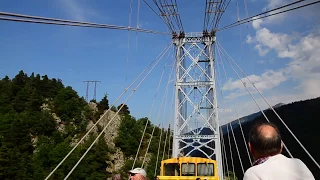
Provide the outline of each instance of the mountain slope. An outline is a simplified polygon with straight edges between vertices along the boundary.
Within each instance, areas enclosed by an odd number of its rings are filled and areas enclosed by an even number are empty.
[[[320,102],[320,98],[317,98],[308,100],[296,102],[290,104],[284,105],[275,109],[276,111],[291,130],[300,141],[314,158],[318,162],[320,162],[320,157],[319,150],[315,145],[319,140],[320,137],[318,132],[320,125],[320,121],[318,121]],[[318,168],[311,160],[289,132],[282,123],[271,110],[266,110],[265,113],[269,120],[274,123],[279,127],[283,140],[293,156],[302,160],[308,167],[312,172],[316,179],[320,179],[320,172]],[[250,163],[240,129],[239,127],[235,127],[233,130],[235,134],[237,144],[239,149],[242,162],[245,170],[250,167]],[[232,153],[235,166],[235,171],[238,177],[238,178],[242,179],[243,174],[241,168],[239,159],[233,139],[233,138],[230,139],[231,143]],[[247,136],[250,129],[253,124],[259,121],[266,121],[262,114],[249,121],[245,121],[245,123],[242,123],[242,128],[244,132],[247,141]],[[228,138],[228,134],[226,132],[224,135],[224,145],[227,152],[228,159],[229,164],[228,169],[232,169],[230,155]],[[283,154],[289,157],[287,152],[284,150]],[[232,133],[230,132],[230,137],[232,137]]]

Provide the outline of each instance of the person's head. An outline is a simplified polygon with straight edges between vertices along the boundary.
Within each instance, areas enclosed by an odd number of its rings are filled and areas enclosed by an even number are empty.
[[[251,129],[249,133],[249,143],[248,143],[250,151],[252,155],[255,160],[263,157],[270,156],[278,154],[282,152],[282,141],[281,136],[279,130],[275,124],[267,122],[269,123],[264,122],[266,123],[258,123],[254,125]]]
[[[130,180],[145,180],[146,178],[146,171],[144,169],[140,168],[136,168],[134,169],[129,171],[130,175]]]

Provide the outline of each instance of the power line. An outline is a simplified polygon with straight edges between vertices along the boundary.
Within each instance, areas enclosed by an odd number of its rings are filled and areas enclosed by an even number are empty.
[[[6,12],[0,12],[0,20],[11,21],[19,22],[34,23],[42,24],[61,25],[70,26],[83,27],[100,28],[111,29],[124,30],[140,32],[148,33],[157,34],[169,35],[169,33],[155,31],[153,30],[142,29],[133,27],[119,26],[115,25],[103,24],[87,22],[76,21],[60,19],[42,17],[38,16],[31,16],[27,15],[10,13]]]
[[[244,18],[246,19],[239,20],[235,22],[224,27],[223,28],[227,27],[228,26],[229,26],[245,21],[261,15],[274,11],[290,6],[304,1],[306,0],[299,0],[279,7],[277,8],[272,9],[268,11],[263,12],[250,17]]]
[[[245,19],[249,19],[245,21],[243,20],[242,20],[238,22],[233,23],[222,28],[218,29],[218,31],[225,30],[242,24],[253,21],[260,19],[261,19],[272,16],[283,13],[295,10],[301,8],[305,7],[319,3],[320,3],[320,0],[319,1],[315,1],[311,3],[306,4],[293,8],[282,11],[275,13],[267,15],[260,17],[258,17],[258,16],[262,14],[265,14],[269,12],[277,10],[281,8],[289,6],[289,4],[272,10],[262,13],[258,15],[252,16],[248,18]],[[297,3],[299,2],[295,2],[293,3]],[[257,18],[256,18],[253,17],[257,17]],[[255,18],[254,19],[253,19],[251,18]],[[305,0],[301,0],[303,1]],[[292,2],[291,4],[293,4]]]

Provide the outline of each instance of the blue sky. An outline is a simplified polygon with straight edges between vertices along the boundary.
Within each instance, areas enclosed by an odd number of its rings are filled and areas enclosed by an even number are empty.
[[[13,78],[21,69],[29,74],[33,72],[53,78],[61,78],[65,85],[72,86],[81,96],[85,96],[86,87],[85,80],[98,80],[102,82],[97,85],[97,100],[101,99],[104,93],[108,93],[111,104],[139,73],[170,43],[171,36],[130,32],[130,42],[128,31],[31,24],[0,21],[0,77],[8,76]],[[316,97],[320,96],[320,86],[319,77],[320,67],[318,47],[320,43],[319,12],[320,5],[316,5],[271,18],[258,21],[217,33],[217,39],[255,83],[272,105],[282,102],[287,103],[298,100]],[[0,5],[0,11],[74,20],[128,26],[129,24],[130,0],[108,0],[104,1],[68,0],[45,1],[35,0],[24,1],[8,0],[1,0]],[[163,60],[159,64],[137,91],[131,100],[127,103],[133,115],[137,118],[148,116],[150,108],[165,62],[170,65],[173,61],[171,48],[168,61]],[[249,114],[258,110],[245,92],[236,76],[230,68],[226,66],[228,79],[221,77],[221,86],[225,95],[225,104],[232,110],[231,102],[232,98],[239,108],[240,116]],[[205,1],[183,0],[177,0],[185,32],[202,32]],[[131,27],[138,24],[142,28],[166,32],[168,27],[141,1],[139,17],[137,19],[138,0],[133,0],[131,20]],[[249,16],[293,1],[285,0],[248,0],[248,7]],[[170,71],[170,66],[166,66],[163,79],[151,119],[155,122]],[[236,2],[232,0],[220,23],[221,27],[237,20]],[[221,125],[236,118],[235,111],[220,113]],[[244,2],[239,2],[239,9],[240,19],[245,18]],[[169,91],[167,113],[169,110],[173,86],[171,82]],[[253,92],[263,108],[267,107],[257,95]],[[93,83],[90,87],[89,97],[93,97]],[[218,93],[219,106],[223,107],[222,98]],[[160,117],[165,117],[160,112]]]

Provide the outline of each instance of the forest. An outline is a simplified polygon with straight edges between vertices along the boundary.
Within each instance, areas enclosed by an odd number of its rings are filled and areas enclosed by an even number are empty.
[[[294,134],[313,157],[316,162],[320,162],[319,150],[317,146],[320,137],[318,133],[320,125],[319,116],[320,98],[314,98],[316,99],[311,99],[288,104],[275,108],[275,110]],[[275,123],[279,128],[283,141],[291,153],[294,158],[298,158],[306,164],[313,174],[316,179],[320,179],[320,173],[319,169],[307,154],[271,109],[263,111],[271,122]],[[225,170],[233,171],[233,168],[236,175],[239,179],[243,179],[243,174],[239,158],[233,138],[231,129],[229,125],[229,132],[224,127],[224,146],[226,150],[228,166],[224,163]],[[243,165],[244,171],[250,167],[251,167],[246,148],[242,136],[240,127],[234,125],[233,131],[236,138],[236,143],[238,147],[241,160]],[[266,120],[262,114],[261,114],[252,120],[248,120],[241,123],[244,134],[247,142],[248,138],[247,136],[253,124]],[[290,157],[288,153],[284,149],[282,154],[288,157]],[[233,156],[234,167],[231,165],[231,152]],[[230,154],[229,138],[231,143],[231,151]],[[233,124],[238,124],[237,119]]]
[[[98,110],[93,110],[85,100],[77,94],[77,92],[70,87],[63,84],[61,79],[50,78],[46,75],[34,74],[28,75],[21,70],[16,76],[11,79],[7,76],[0,80],[0,179],[44,179],[66,155],[87,131],[89,122],[95,123],[109,107],[108,97],[104,96],[99,102],[93,100],[89,103],[95,103]],[[148,159],[144,166],[147,170],[149,179],[153,179],[158,153],[158,145],[160,140],[161,147],[158,158],[157,168],[162,158],[167,158],[168,152],[163,153],[163,146],[166,144],[166,151],[169,151],[169,143],[165,142],[166,136],[172,132],[166,129],[162,129],[152,124],[150,120],[146,117],[138,119],[130,115],[130,108],[125,104],[119,113],[121,123],[117,129],[117,136],[114,141],[115,147],[108,145],[105,138],[100,138],[99,140],[81,162],[69,178],[70,179],[106,179],[117,173],[121,174],[126,179],[132,166],[146,122],[148,122],[145,138],[143,139],[141,147],[135,167],[141,166],[150,139],[152,139],[147,155]],[[78,147],[51,177],[50,179],[63,179],[68,173],[97,136],[97,133],[91,133],[87,139]],[[124,156],[124,162],[119,169],[112,171],[105,171],[115,162],[111,157],[116,151],[116,149],[120,149]],[[110,110],[115,112],[122,104],[117,107],[111,107]],[[98,127],[98,132],[101,132],[102,127]],[[164,153],[166,157],[161,157]]]

